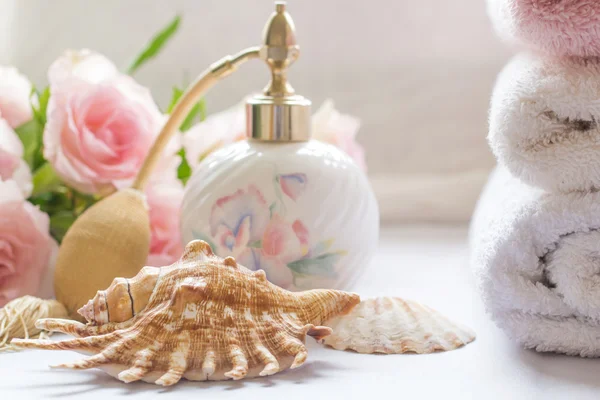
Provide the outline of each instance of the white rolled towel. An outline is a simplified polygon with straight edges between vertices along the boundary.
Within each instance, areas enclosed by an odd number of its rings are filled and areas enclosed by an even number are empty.
[[[514,57],[499,75],[492,95],[488,141],[496,157],[516,176],[527,183],[551,191],[569,192],[600,189],[600,95],[600,60],[576,58],[548,59],[523,53]]]
[[[600,357],[600,192],[559,194],[548,193],[524,184],[514,177],[503,167],[497,167],[486,186],[473,217],[470,233],[471,263],[485,307],[497,325],[506,331],[509,336],[527,348],[591,357]]]

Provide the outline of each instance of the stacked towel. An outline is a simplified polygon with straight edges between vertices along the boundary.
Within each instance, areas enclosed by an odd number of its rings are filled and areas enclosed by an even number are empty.
[[[528,54],[518,54],[503,70],[498,77],[491,103],[489,141],[494,154],[513,174],[529,184],[551,191],[569,192],[577,190],[581,191],[600,188],[600,92],[600,59],[572,58],[555,59]]]
[[[552,351],[581,356],[600,356],[600,192],[588,193],[554,194],[526,185],[510,174],[503,166],[499,166],[493,173],[483,193],[474,216],[470,234],[472,265],[485,306],[498,326],[505,330],[509,336],[526,347],[542,351]]]
[[[600,356],[600,130],[600,2],[587,0],[488,0],[490,14],[499,33],[534,50],[529,54],[520,54],[509,63],[499,76],[491,101],[489,143],[499,162],[480,199],[474,215],[470,233],[472,264],[486,308],[494,320],[509,336],[528,348],[592,357]]]

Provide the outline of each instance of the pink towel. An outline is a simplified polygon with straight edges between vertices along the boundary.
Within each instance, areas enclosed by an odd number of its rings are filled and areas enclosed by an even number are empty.
[[[511,43],[525,47],[531,50],[557,56],[600,56],[600,0],[487,0],[488,6],[488,13],[499,36]]]

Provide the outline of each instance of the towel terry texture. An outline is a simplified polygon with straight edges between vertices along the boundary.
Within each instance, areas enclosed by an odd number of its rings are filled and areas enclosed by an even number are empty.
[[[551,191],[567,192],[600,189],[600,105],[600,59],[568,58],[550,59],[524,53],[514,57],[499,75],[491,100],[489,143],[496,157],[517,177],[529,184]]]
[[[498,75],[491,102],[488,142],[500,164],[490,177],[473,215],[470,234],[471,262],[486,309],[498,326],[524,347],[587,357],[600,357],[600,126],[600,0],[487,0],[489,14],[499,36],[528,49],[529,53],[517,54]]]
[[[600,356],[600,192],[553,194],[527,185],[511,175],[505,167],[499,166],[492,174],[485,188],[473,218],[470,235],[472,264],[480,292],[487,310],[495,322],[513,338],[527,348],[590,357]]]
[[[508,43],[555,56],[600,56],[600,1],[596,0],[487,0],[487,11],[497,33],[502,38]]]

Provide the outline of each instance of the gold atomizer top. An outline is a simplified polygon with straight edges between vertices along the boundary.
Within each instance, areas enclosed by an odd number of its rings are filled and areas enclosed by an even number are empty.
[[[249,99],[246,105],[246,112],[247,130],[249,138],[262,141],[294,142],[310,140],[311,131],[311,101],[295,93],[293,88],[287,80],[287,70],[299,56],[299,46],[297,45],[295,28],[292,18],[286,11],[286,2],[275,2],[276,8],[267,22],[263,32],[263,44],[260,48],[259,57],[266,62],[271,71],[271,80],[262,93]]]

